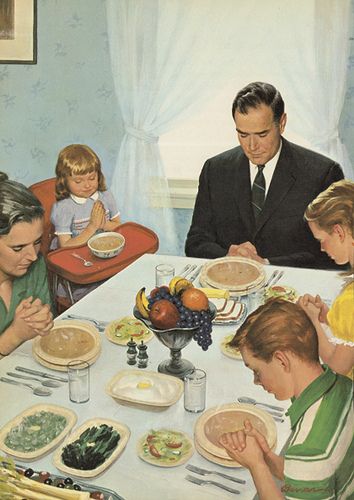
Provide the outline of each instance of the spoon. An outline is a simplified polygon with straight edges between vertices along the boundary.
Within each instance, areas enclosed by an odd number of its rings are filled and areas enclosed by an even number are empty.
[[[258,402],[254,399],[249,397],[239,397],[238,400],[240,403],[244,403],[256,405],[260,405],[268,407],[274,410],[285,412],[284,408],[268,404],[260,402]]]
[[[26,376],[11,372],[7,372],[7,375],[17,378],[23,379],[26,380],[33,380],[39,382],[44,386],[53,388],[57,388],[61,386],[61,384],[60,383],[53,380],[42,380],[38,378]]]
[[[75,253],[71,253],[71,255],[80,260],[83,261],[83,265],[87,267],[89,267],[93,265],[93,263],[92,262],[85,259],[79,255]]]
[[[25,383],[14,381],[16,380],[9,379],[4,377],[0,377],[0,381],[11,384],[29,387],[32,390],[33,394],[40,396],[48,396],[52,394],[52,390],[42,387],[34,387],[33,385]]]

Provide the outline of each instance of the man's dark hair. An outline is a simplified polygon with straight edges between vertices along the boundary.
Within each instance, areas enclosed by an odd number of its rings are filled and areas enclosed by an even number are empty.
[[[260,82],[252,82],[239,91],[233,102],[232,109],[232,117],[235,118],[235,112],[237,111],[242,114],[247,114],[250,107],[251,108],[256,108],[262,104],[264,104],[271,107],[275,122],[279,123],[280,119],[284,112],[284,102],[280,93],[274,86],[268,83]]]

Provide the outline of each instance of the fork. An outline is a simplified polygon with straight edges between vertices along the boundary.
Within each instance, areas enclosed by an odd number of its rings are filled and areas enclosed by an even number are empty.
[[[184,477],[187,480],[198,485],[204,486],[205,485],[210,484],[218,487],[227,491],[231,493],[238,494],[240,494],[240,491],[229,487],[220,483],[210,480],[206,480],[200,479],[194,476],[188,475]]]
[[[202,267],[202,266],[201,264],[189,278],[188,278],[190,282],[192,282],[196,279],[200,272]]]
[[[201,468],[198,467],[191,464],[187,464],[185,468],[192,472],[203,475],[214,474],[229,480],[236,482],[236,483],[245,484],[246,482],[245,480],[236,478],[232,476],[216,471],[212,471]]]

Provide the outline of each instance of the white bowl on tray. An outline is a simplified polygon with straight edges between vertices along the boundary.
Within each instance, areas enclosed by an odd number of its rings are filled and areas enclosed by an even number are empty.
[[[91,252],[97,257],[105,259],[114,257],[118,255],[124,249],[125,243],[125,239],[123,235],[119,233],[115,232],[102,232],[97,234],[96,234],[89,239],[87,244]]]

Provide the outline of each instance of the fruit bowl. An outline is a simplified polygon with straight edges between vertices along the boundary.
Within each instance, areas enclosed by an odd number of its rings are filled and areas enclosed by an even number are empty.
[[[133,312],[134,316],[145,324],[155,335],[161,343],[170,349],[170,359],[161,362],[158,367],[159,372],[174,376],[183,379],[188,372],[194,369],[194,365],[189,361],[181,358],[181,350],[189,344],[192,339],[194,334],[198,328],[197,326],[190,328],[177,327],[163,330],[155,328],[149,319],[145,319],[135,306]],[[216,314],[216,308],[214,304],[209,301],[209,310],[213,319]]]

